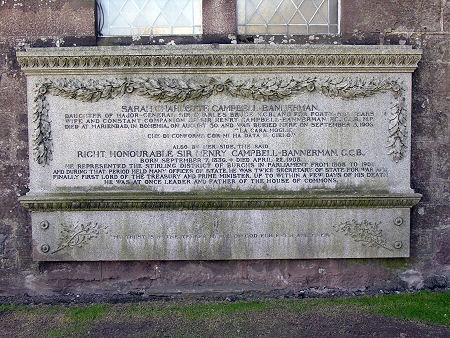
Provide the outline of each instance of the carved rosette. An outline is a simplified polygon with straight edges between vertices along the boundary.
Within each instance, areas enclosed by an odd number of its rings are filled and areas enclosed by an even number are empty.
[[[235,97],[263,101],[279,101],[292,95],[304,92],[319,93],[326,96],[350,100],[367,97],[386,92],[391,92],[395,100],[390,116],[389,133],[387,144],[388,152],[396,163],[404,157],[406,148],[407,130],[407,112],[404,95],[405,89],[399,81],[394,79],[386,79],[382,80],[374,79],[366,80],[359,78],[346,78],[336,79],[313,77],[308,77],[303,79],[295,79],[285,80],[275,79],[236,81],[229,78],[224,81],[218,81],[212,78],[205,82],[187,81],[163,78],[157,79],[139,79],[93,80],[85,82],[74,79],[47,80],[37,86],[33,116],[35,126],[33,140],[33,146],[36,161],[43,166],[49,164],[52,159],[52,143],[51,126],[48,115],[49,105],[46,95],[53,95],[85,102],[95,102],[132,94],[145,97],[155,101],[177,103],[209,97],[221,93]]]

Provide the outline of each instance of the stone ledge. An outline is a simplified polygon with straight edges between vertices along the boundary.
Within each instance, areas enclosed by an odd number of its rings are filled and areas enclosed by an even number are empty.
[[[231,71],[256,72],[260,71],[269,72],[292,71],[311,72],[337,72],[350,70],[364,72],[380,72],[388,70],[392,72],[414,72],[421,57],[422,51],[405,46],[306,46],[290,45],[286,46],[258,45],[185,45],[183,46],[151,46],[56,48],[31,48],[24,52],[18,52],[17,56],[23,71],[27,74],[81,74],[114,71],[112,72],[154,71],[161,70],[165,72],[182,73],[191,71],[200,72],[218,72]]]
[[[234,195],[228,194],[204,195],[182,194],[172,194],[156,195],[141,193],[123,192],[119,193],[99,194],[61,194],[29,195],[21,197],[20,201],[24,207],[32,211],[85,210],[187,210],[258,209],[327,209],[368,208],[410,208],[419,202],[421,194],[386,194],[368,195],[342,194],[306,196],[297,193],[267,194],[246,194],[242,192]]]

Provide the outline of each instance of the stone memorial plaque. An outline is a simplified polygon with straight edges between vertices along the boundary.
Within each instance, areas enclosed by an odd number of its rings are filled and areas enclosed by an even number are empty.
[[[31,49],[18,55],[28,81],[30,148],[30,192],[20,200],[32,211],[34,258],[38,260],[184,260],[409,257],[409,210],[421,197],[410,189],[411,74],[420,58],[420,52],[406,47],[333,47],[309,48],[294,46],[197,46],[177,47]]]

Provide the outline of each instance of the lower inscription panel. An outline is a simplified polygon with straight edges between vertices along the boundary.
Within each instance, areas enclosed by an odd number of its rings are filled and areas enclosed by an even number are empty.
[[[118,260],[188,260],[271,259],[335,258],[409,257],[409,208],[387,209],[370,209],[234,210],[172,211],[134,211],[36,212],[32,214],[34,249],[34,259],[42,261],[74,260],[79,261]]]

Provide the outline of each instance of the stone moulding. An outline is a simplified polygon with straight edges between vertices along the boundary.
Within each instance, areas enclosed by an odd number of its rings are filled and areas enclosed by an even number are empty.
[[[271,45],[193,45],[191,46],[164,46],[94,47],[72,48],[35,48],[16,53],[23,71],[27,74],[83,73],[100,72],[140,72],[144,71],[183,72],[189,71],[202,72],[246,71],[250,72],[261,71],[270,72],[291,71],[307,71],[322,72],[342,71],[350,69],[355,71],[368,72],[386,71],[393,72],[413,72],[421,57],[421,50],[414,50],[409,46],[321,46]]]
[[[229,78],[224,81],[219,81],[213,78],[206,82],[185,81],[178,79],[161,78],[157,79],[144,78],[139,79],[125,78],[121,79],[83,82],[73,79],[46,80],[37,86],[34,100],[35,106],[33,113],[34,133],[32,140],[35,159],[42,166],[48,165],[52,159],[53,146],[51,131],[51,125],[48,114],[50,108],[47,98],[48,94],[86,102],[95,102],[132,94],[149,98],[161,102],[169,102],[180,103],[185,101],[208,97],[222,93],[234,97],[247,98],[260,101],[278,101],[297,93],[308,92],[349,100],[372,96],[384,92],[391,92],[394,98],[395,103],[390,113],[386,148],[393,161],[398,162],[405,157],[407,133],[407,121],[404,94],[406,90],[402,83],[395,79],[389,78],[385,80],[353,78],[332,79],[312,76],[297,79],[283,80],[278,79],[250,80],[237,82]]]
[[[257,196],[240,192],[240,195],[229,196],[179,195],[169,194],[159,195],[127,193],[100,195],[77,194],[63,195],[28,195],[20,198],[22,205],[32,211],[82,211],[111,210],[222,210],[233,209],[237,210],[244,209],[336,209],[359,208],[412,208],[421,198],[421,194],[414,194],[394,195],[390,194],[363,196],[352,195],[300,196],[294,194]]]

